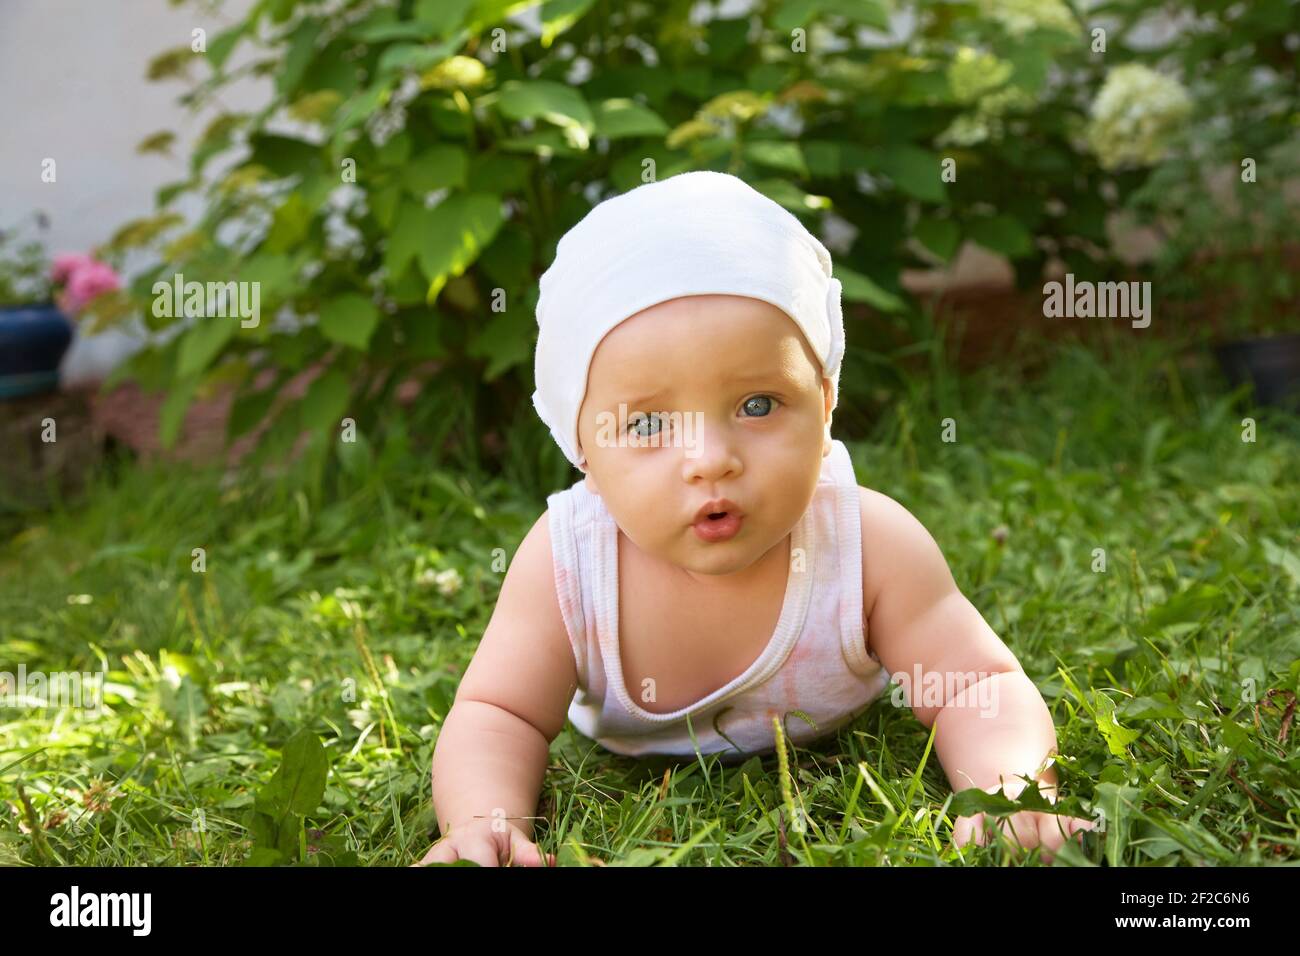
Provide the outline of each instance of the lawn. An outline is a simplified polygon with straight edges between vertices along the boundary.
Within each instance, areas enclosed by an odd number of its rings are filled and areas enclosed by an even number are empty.
[[[0,545],[0,670],[107,672],[103,712],[11,706],[0,711],[0,864],[233,865],[271,843],[310,863],[410,864],[426,850],[436,827],[430,804],[429,763],[441,721],[491,612],[507,558],[543,507],[542,488],[433,461],[412,447],[352,467],[332,494],[310,495],[284,477],[127,464],[103,471],[83,497],[21,521]],[[1020,375],[997,367],[958,377],[936,350],[919,361],[877,356],[872,365],[890,392],[868,435],[848,440],[859,482],[898,499],[933,532],[964,592],[1016,654],[1049,703],[1058,731],[1063,810],[1107,823],[1082,849],[1061,853],[1057,865],[1257,864],[1300,860],[1300,766],[1292,723],[1300,674],[1300,430],[1294,418],[1240,409],[1208,366],[1180,362],[1173,346],[1129,333],[1101,351],[1061,345],[1042,368]],[[636,761],[606,753],[567,726],[553,744],[536,833],[562,865],[1001,865],[1012,858],[1002,846],[952,848],[953,795],[918,720],[885,697],[827,742],[727,768],[714,759]],[[260,788],[271,802],[287,780],[307,781],[278,835],[249,816]],[[320,801],[302,800],[322,755],[330,765]],[[521,423],[520,446],[537,441],[532,420]],[[1254,441],[1243,441],[1244,417],[1255,419]],[[944,419],[953,418],[956,441],[943,442]]]

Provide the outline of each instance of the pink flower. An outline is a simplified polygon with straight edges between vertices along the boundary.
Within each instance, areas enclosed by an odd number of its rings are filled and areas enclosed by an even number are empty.
[[[121,284],[117,275],[111,267],[104,263],[91,260],[72,273],[67,285],[67,306],[74,311],[79,311],[99,294],[121,288]]]
[[[67,283],[75,273],[95,261],[90,256],[80,253],[67,253],[56,257],[53,261],[50,278],[55,283]]]

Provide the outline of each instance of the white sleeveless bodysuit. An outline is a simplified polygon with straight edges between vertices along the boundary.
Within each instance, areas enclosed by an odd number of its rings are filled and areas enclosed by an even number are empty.
[[[847,448],[835,439],[809,506],[791,533],[791,564],[782,608],[774,634],[763,652],[743,674],[691,705],[663,715],[641,709],[624,684],[619,649],[617,525],[599,497],[581,481],[547,498],[557,595],[576,664],[578,687],[567,716],[578,731],[615,753],[634,756],[657,754],[693,756],[692,729],[702,754],[723,752],[726,760],[774,750],[773,716],[783,717],[784,734],[799,745],[827,735],[860,714],[889,684],[889,676],[874,655],[867,653],[863,618],[859,490]],[[813,727],[789,711],[803,711],[817,726]]]

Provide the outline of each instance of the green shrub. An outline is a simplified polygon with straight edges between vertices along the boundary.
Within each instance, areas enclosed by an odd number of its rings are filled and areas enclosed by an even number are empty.
[[[190,160],[191,177],[160,189],[158,215],[124,226],[111,249],[153,248],[159,261],[132,286],[150,327],[161,329],[180,320],[152,314],[155,281],[260,282],[261,323],[247,329],[233,319],[204,319],[139,356],[124,373],[170,393],[162,426],[164,441],[174,436],[190,398],[211,380],[239,382],[230,436],[254,428],[287,377],[319,362],[326,368],[301,399],[284,405],[261,443],[260,454],[279,459],[304,429],[314,433],[308,460],[322,466],[346,416],[374,439],[393,417],[392,391],[423,362],[439,363],[422,399],[455,417],[448,427],[476,460],[482,434],[539,434],[535,452],[556,475],[566,468],[529,409],[538,276],[551,261],[558,238],[600,199],[688,169],[716,169],[740,175],[819,231],[833,215],[852,238],[832,245],[851,323],[849,368],[856,343],[871,342],[912,306],[898,280],[903,268],[947,262],[967,238],[1010,257],[1025,282],[1038,281],[1045,257],[1057,256],[1082,277],[1110,268],[1105,219],[1145,177],[1141,168],[1103,169],[1089,149],[1089,105],[1108,68],[1127,57],[1116,37],[1102,56],[1087,25],[1062,1],[954,3],[905,0],[893,4],[903,34],[890,34],[890,8],[881,0],[767,0],[743,16],[699,22],[689,2],[613,3],[602,0],[397,0],[393,2],[264,0],[199,53],[185,47],[163,53],[148,68],[153,79],[183,76],[197,57],[208,75],[194,82],[184,101],[200,108],[245,73],[272,78],[275,94],[257,114],[222,114],[204,131]],[[172,207],[187,193],[199,195],[204,214],[191,231]],[[532,36],[505,18],[538,7],[542,35]],[[275,384],[258,392],[253,382],[261,369],[275,369]],[[851,404],[865,376],[847,375],[846,398]],[[270,318],[284,306],[303,321],[281,325]],[[165,130],[140,144],[143,150],[167,147]],[[205,175],[219,156],[234,162],[221,176]],[[236,51],[253,54],[246,65],[232,69]]]

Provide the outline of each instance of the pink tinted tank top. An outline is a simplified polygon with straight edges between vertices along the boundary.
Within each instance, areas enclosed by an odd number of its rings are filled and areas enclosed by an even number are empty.
[[[812,502],[791,532],[791,564],[778,623],[765,649],[744,673],[690,705],[663,715],[642,709],[624,684],[619,647],[617,525],[599,497],[581,481],[547,498],[557,595],[575,660],[578,687],[567,713],[577,731],[613,752],[633,756],[655,754],[694,755],[693,731],[701,754],[722,752],[725,760],[770,751],[776,746],[772,717],[780,718],[787,738],[800,744],[828,735],[860,714],[889,684],[889,676],[874,655],[867,653],[863,617],[859,490],[847,448],[836,439],[823,464]],[[790,711],[803,711],[816,727]]]

